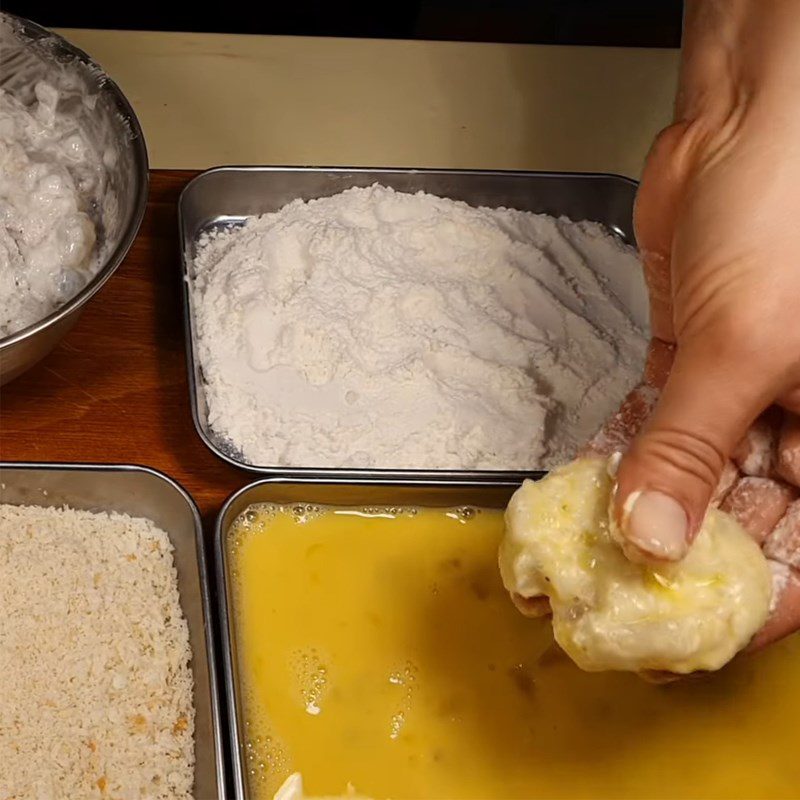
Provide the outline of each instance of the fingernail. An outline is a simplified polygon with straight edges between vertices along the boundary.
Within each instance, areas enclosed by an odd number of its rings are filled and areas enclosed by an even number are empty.
[[[627,498],[623,510],[623,529],[628,539],[641,550],[654,557],[666,560],[678,560],[684,556],[688,548],[688,519],[685,510],[674,498],[658,491],[634,492]]]

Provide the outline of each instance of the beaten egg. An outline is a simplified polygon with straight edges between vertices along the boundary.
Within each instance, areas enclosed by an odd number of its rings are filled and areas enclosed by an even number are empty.
[[[797,798],[800,780],[795,727],[800,717],[800,636],[791,638],[754,657],[740,657],[719,673],[663,686],[650,685],[627,673],[582,673],[553,643],[549,621],[525,619],[514,608],[500,580],[496,553],[504,526],[501,510],[474,508],[363,508],[258,504],[243,513],[228,532],[227,545],[239,683],[244,720],[243,753],[251,796],[269,799],[291,772],[300,771],[308,795],[344,795],[349,787],[372,798],[501,798],[623,800],[758,798]]]

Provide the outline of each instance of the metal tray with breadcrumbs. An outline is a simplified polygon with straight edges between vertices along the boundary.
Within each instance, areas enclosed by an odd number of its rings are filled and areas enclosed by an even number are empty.
[[[177,576],[180,605],[188,626],[194,684],[195,728],[195,771],[193,796],[199,800],[227,798],[212,624],[211,600],[201,522],[197,508],[189,495],[175,482],[163,474],[148,468],[129,465],[48,464],[44,463],[0,463],[0,503],[49,507],[68,506],[76,510],[114,512],[147,518],[167,534],[174,549],[173,556]]]

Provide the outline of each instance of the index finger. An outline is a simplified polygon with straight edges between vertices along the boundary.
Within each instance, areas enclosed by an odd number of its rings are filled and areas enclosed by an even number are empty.
[[[580,452],[578,456],[595,455],[607,457],[616,452],[625,452],[630,442],[639,432],[655,406],[661,390],[666,382],[674,357],[675,347],[670,344],[657,339],[652,339],[649,344],[644,370],[643,381],[630,392],[622,402],[618,411],[607,420],[598,432]]]

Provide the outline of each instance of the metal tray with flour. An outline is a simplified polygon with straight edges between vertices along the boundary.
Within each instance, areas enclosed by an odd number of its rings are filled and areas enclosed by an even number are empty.
[[[53,464],[27,463],[0,463],[0,503],[54,507],[66,505],[76,509],[94,511],[112,511],[148,518],[167,533],[173,546],[181,607],[188,625],[194,683],[195,725],[195,780],[193,796],[199,799],[226,798],[223,744],[213,639],[210,588],[205,559],[201,521],[195,504],[180,486],[163,474],[145,467],[120,465]]]
[[[238,516],[253,503],[305,503],[346,506],[414,506],[435,507],[472,506],[503,509],[517,486],[516,481],[454,481],[440,480],[390,481],[367,479],[358,481],[268,478],[254,482],[231,495],[222,508],[217,519],[215,533],[215,550],[218,614],[220,621],[222,645],[221,659],[224,666],[224,690],[228,711],[228,732],[233,776],[232,797],[243,800],[251,796],[247,786],[246,750],[244,744],[244,722],[236,656],[227,542],[228,532]]]
[[[249,167],[220,167],[204,172],[192,180],[183,191],[178,206],[182,261],[187,362],[194,424],[202,440],[219,457],[241,468],[267,475],[294,475],[315,478],[365,479],[370,478],[461,480],[520,480],[531,472],[487,470],[416,470],[384,468],[376,469],[318,468],[297,466],[257,465],[249,463],[229,444],[216,434],[209,423],[202,371],[197,354],[196,330],[189,282],[197,239],[203,232],[222,225],[241,224],[247,217],[276,211],[296,198],[307,200],[334,195],[352,187],[368,187],[376,182],[402,192],[423,191],[476,206],[503,207],[602,223],[626,242],[634,243],[632,212],[637,183],[627,178],[607,174],[404,169]]]

